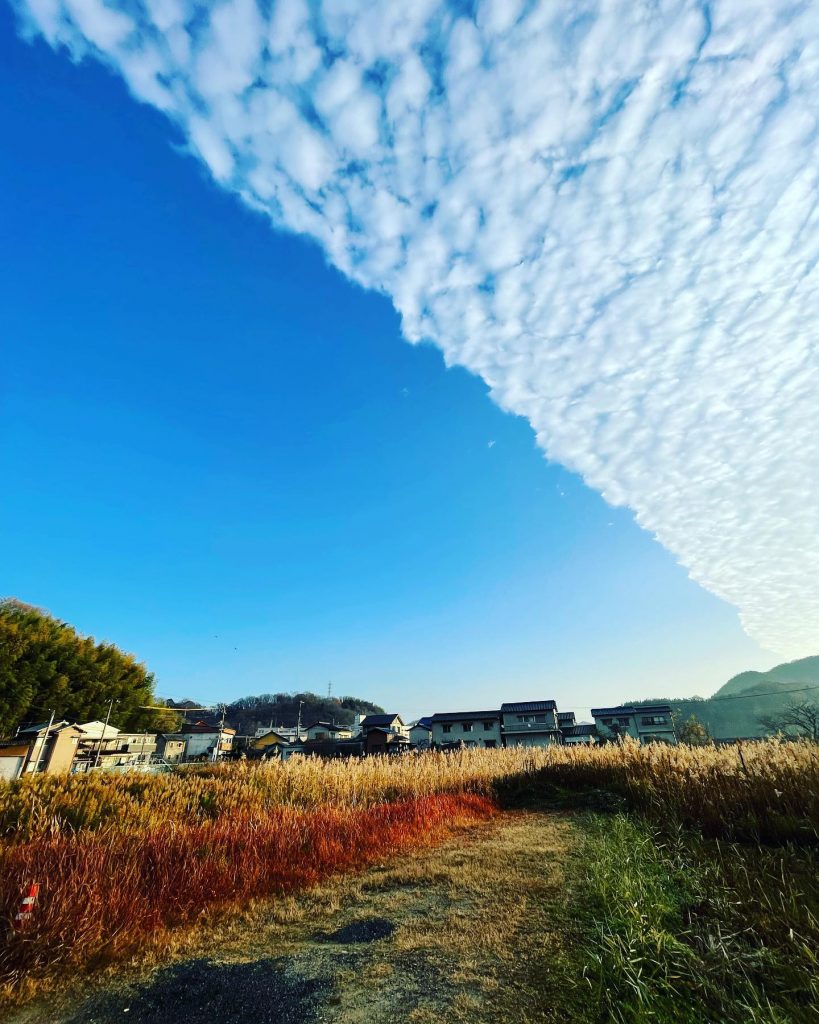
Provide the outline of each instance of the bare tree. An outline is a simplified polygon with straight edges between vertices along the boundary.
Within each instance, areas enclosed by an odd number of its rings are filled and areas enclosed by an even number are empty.
[[[760,717],[759,723],[768,731],[773,733],[777,732],[809,738],[815,742],[819,742],[819,704],[808,701],[790,703],[781,713]]]

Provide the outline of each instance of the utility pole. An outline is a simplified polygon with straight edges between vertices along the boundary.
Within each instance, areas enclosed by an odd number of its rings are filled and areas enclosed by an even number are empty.
[[[213,762],[218,761],[221,748],[222,739],[226,710],[226,705],[222,704],[221,707],[221,717],[217,743],[214,749]]]
[[[34,773],[35,775],[39,770],[43,752],[48,740],[55,715],[55,711],[52,709],[48,725],[45,732],[45,736],[41,739],[36,764],[35,762]]]
[[[297,721],[296,742],[301,742],[301,711],[304,701],[299,701]]]
[[[110,702],[104,725],[100,739],[98,743],[97,751],[93,768],[98,767],[103,744],[111,714],[113,703],[116,701],[112,698]]]

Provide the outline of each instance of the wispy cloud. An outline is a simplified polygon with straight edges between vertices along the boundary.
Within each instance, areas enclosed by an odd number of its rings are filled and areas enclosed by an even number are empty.
[[[819,228],[816,94],[819,87],[819,18],[813,5],[771,0],[601,0],[384,3],[379,1],[235,0],[206,6],[179,0],[21,0],[21,16],[54,45],[102,59],[124,76],[133,94],[174,118],[217,180],[285,229],[313,236],[345,274],[392,297],[409,340],[432,339],[449,360],[482,375],[499,405],[529,418],[548,456],[579,472],[613,504],[627,505],[702,585],[738,607],[745,628],[761,645],[786,656],[815,653],[819,630]]]

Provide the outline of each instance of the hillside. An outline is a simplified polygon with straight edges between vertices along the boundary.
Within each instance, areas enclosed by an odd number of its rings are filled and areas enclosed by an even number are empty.
[[[779,665],[767,672],[747,671],[734,676],[719,689],[713,696],[722,697],[745,691],[764,683],[767,690],[784,684],[795,685],[819,682],[819,656],[812,656]]]
[[[759,721],[762,716],[778,715],[790,702],[804,700],[819,701],[819,655],[781,664],[766,672],[746,671],[731,678],[710,698],[677,699],[665,697],[656,699],[670,703],[682,722],[694,714],[706,725],[715,738],[760,736],[766,734]],[[636,701],[632,704],[652,703],[653,701]],[[807,691],[803,687],[815,687]]]
[[[238,699],[227,706],[226,721],[241,735],[253,735],[258,728],[265,726],[280,726],[291,727],[297,725],[301,703],[301,725],[306,726],[317,720],[332,721],[338,724],[352,724],[357,713],[367,714],[384,712],[384,708],[365,700],[348,696],[339,698],[325,697],[309,692],[296,693],[279,693],[250,696]],[[185,717],[208,721],[216,720],[213,714],[198,712]],[[183,710],[188,700],[176,704],[168,702],[170,706]]]

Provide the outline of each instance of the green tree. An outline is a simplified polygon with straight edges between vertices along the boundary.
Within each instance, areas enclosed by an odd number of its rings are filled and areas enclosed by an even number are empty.
[[[174,729],[180,717],[169,711],[156,712],[141,710],[141,705],[156,706],[153,693],[154,678],[144,665],[112,644],[95,642],[93,638],[80,635],[74,628],[40,609],[13,599],[0,600],[0,734],[9,734],[20,724],[47,719],[53,709],[56,717],[74,721],[86,721],[105,717],[110,701],[114,701],[110,722],[120,728],[155,731]]]
[[[696,715],[692,714],[687,720],[680,724],[675,721],[675,725],[678,741],[683,744],[698,746],[705,745],[711,742],[712,738],[707,727]]]

